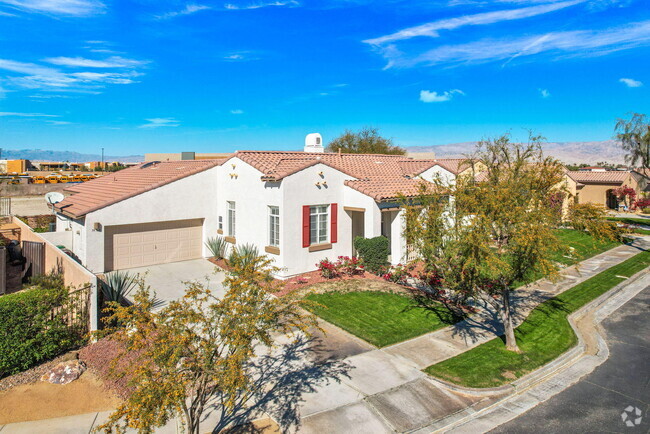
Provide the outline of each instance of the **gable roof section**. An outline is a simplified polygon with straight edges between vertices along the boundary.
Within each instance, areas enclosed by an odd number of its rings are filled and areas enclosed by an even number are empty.
[[[54,206],[57,210],[67,215],[78,218],[97,210],[187,177],[201,172],[221,164],[225,160],[185,160],[183,161],[174,161],[145,163],[113,173],[107,174],[102,177],[65,189],[73,194]]]
[[[567,175],[573,180],[578,183],[585,184],[622,184],[627,178],[630,172],[626,171],[566,171]]]
[[[345,181],[345,185],[366,195],[372,198],[376,201],[383,201],[396,198],[401,194],[407,197],[411,197],[416,196],[419,192],[419,187],[422,182],[427,182],[420,179],[416,179],[401,177],[403,178],[377,178],[366,180],[351,180]]]

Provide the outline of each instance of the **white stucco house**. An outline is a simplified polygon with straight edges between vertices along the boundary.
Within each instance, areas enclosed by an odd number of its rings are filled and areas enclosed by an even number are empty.
[[[353,240],[356,236],[371,237],[383,235],[390,239],[391,261],[397,263],[404,260],[407,249],[402,236],[402,219],[396,198],[398,193],[415,194],[418,183],[438,175],[451,182],[459,173],[460,159],[416,160],[402,156],[323,153],[320,135],[308,135],[304,152],[240,151],[225,159],[154,162],[145,163],[69,188],[70,196],[55,205],[58,232],[70,231],[68,247],[88,269],[96,273],[206,257],[211,255],[204,243],[211,237],[220,235],[233,244],[252,243],[275,260],[275,264],[283,269],[279,277],[287,277],[316,269],[316,263],[322,259],[354,254]]]

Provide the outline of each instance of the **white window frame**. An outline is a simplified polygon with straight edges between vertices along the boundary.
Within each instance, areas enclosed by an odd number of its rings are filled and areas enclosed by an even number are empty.
[[[310,245],[323,244],[327,243],[329,239],[330,209],[330,204],[318,205],[310,206]]]
[[[279,206],[268,206],[268,238],[269,246],[275,247],[279,247],[280,241],[280,211]]]
[[[227,205],[228,227],[228,236],[235,237],[236,231],[236,203],[233,201],[227,201]]]

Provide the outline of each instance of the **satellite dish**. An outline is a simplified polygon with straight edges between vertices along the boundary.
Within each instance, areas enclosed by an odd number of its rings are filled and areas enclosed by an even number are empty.
[[[61,202],[65,197],[62,193],[58,192],[49,192],[45,194],[45,198],[46,202],[52,205]]]

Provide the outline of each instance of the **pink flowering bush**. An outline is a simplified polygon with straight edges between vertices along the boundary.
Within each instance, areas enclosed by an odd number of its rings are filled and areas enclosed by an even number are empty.
[[[340,262],[333,262],[326,258],[318,262],[316,265],[322,276],[328,279],[331,279],[340,276]]]
[[[340,272],[346,275],[351,276],[355,275],[360,271],[362,272],[364,267],[363,267],[361,259],[354,256],[353,257],[343,256],[339,256],[338,261]]]
[[[393,267],[387,267],[383,269],[381,275],[385,280],[400,284],[406,284],[408,278],[413,277],[412,272],[414,268],[414,265],[407,265],[399,264]]]

